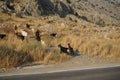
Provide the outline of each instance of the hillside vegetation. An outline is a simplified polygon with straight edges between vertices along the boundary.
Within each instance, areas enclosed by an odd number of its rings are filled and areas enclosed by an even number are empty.
[[[0,68],[11,68],[16,67],[21,65],[34,64],[55,64],[59,63],[64,62],[71,59],[73,57],[72,56],[64,54],[60,54],[60,51],[57,45],[61,43],[63,46],[67,47],[67,44],[70,43],[74,50],[80,54],[86,55],[91,57],[95,57],[95,56],[102,59],[108,59],[118,61],[120,61],[120,3],[115,0],[73,0],[40,0],[1,0],[0,3],[0,34],[4,34],[8,35],[3,39],[0,39]],[[26,30],[25,24],[30,24],[31,27],[35,29],[35,32],[38,28],[41,32],[42,36],[41,38],[45,41],[45,45],[44,46],[38,41],[33,37],[34,38],[29,38],[29,42],[25,40],[23,41],[16,37],[15,33],[14,32],[14,26],[17,25],[21,27],[19,28]],[[53,33],[57,33],[57,37],[51,37],[50,34]]]

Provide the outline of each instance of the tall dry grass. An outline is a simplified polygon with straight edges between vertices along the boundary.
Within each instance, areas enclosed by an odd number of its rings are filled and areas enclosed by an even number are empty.
[[[51,42],[55,45],[58,45],[56,44],[60,43],[65,46],[67,46],[68,43],[71,43],[72,46],[75,50],[79,50],[80,53],[83,54],[91,56],[96,56],[102,58],[106,58],[111,60],[115,60],[119,61],[120,59],[120,36],[119,38],[120,34],[116,31],[111,29],[108,30],[110,31],[106,31],[109,29],[105,30],[104,34],[102,31],[99,30],[102,28],[98,28],[98,30],[95,30],[95,29],[88,26],[89,27],[75,27],[73,30],[72,28],[72,33],[67,32],[69,33],[68,34],[59,38],[56,39]],[[74,29],[76,28],[79,32],[79,34],[76,34],[74,31],[73,33]],[[106,34],[108,38],[105,37]],[[116,27],[114,28],[118,28],[120,27]],[[107,28],[109,28],[108,26]]]
[[[45,40],[46,46],[42,46],[39,42],[34,39],[30,39],[30,42],[22,41],[15,36],[13,32],[13,26],[11,25],[7,25],[7,26],[0,29],[0,32],[3,33],[9,33],[5,39],[0,39],[0,68],[6,68],[15,67],[21,65],[32,63],[47,64],[54,64],[63,62],[69,60],[71,57],[67,55],[59,53],[59,49],[57,48],[58,44],[60,44],[61,42],[62,45],[67,47],[67,45],[69,42],[74,49],[75,50],[79,50],[80,54],[83,54],[91,56],[96,56],[101,58],[105,58],[117,60],[120,60],[120,27],[115,27],[113,31],[112,27],[108,27],[110,26],[104,28],[103,30],[104,27],[100,28],[96,28],[88,26],[74,26],[73,28],[68,26],[64,26],[62,27],[60,23],[56,23],[51,25],[55,26],[59,29],[58,32],[58,37],[56,38],[51,38],[50,36],[46,35],[41,38],[44,40]],[[19,23],[26,22],[24,23],[28,22],[31,24],[36,26],[36,28],[39,28],[39,24],[45,25],[47,21],[48,20],[44,20],[44,19],[40,21],[39,19],[31,18],[22,19],[14,17],[15,18],[8,17],[8,15],[2,15],[0,17],[2,20],[0,21],[12,22]],[[49,46],[53,46],[56,48],[54,49],[49,49]],[[104,36],[107,35],[107,38]]]
[[[62,54],[59,53],[59,49],[56,48],[55,50],[49,50],[49,46],[48,48],[44,46],[40,45],[42,44],[36,40],[32,39],[28,42],[26,41],[22,41],[15,36],[16,35],[10,34],[9,34],[6,39],[0,40],[0,65],[1,63],[0,68],[9,68],[16,67],[22,65],[29,64],[33,63],[32,64],[36,63],[39,64],[53,64],[60,63],[66,61],[70,59],[70,56]]]
[[[28,41],[22,41],[15,36],[14,31],[14,25],[19,25],[22,27],[20,28],[25,28],[25,24],[28,23],[30,23],[31,26],[35,28],[40,28],[38,27],[41,23],[43,25],[44,23],[44,25],[46,24],[46,20],[40,20],[38,17],[37,19],[32,17],[27,17],[23,19],[24,18],[19,18],[15,16],[14,17],[12,16],[7,15],[9,14],[4,14],[0,12],[0,22],[1,20],[0,29],[0,33],[4,33],[8,35],[7,36],[5,39],[0,39],[0,68],[9,68],[16,67],[21,65],[30,64],[53,64],[60,63],[66,61],[70,59],[70,56],[62,54],[59,53],[59,49],[56,47],[52,50],[47,47],[47,46],[51,46],[52,45],[51,40],[52,42],[52,38],[48,36],[42,37],[43,40],[44,38],[46,45],[46,46],[42,46],[40,42],[36,41],[35,39],[31,39],[27,42]]]

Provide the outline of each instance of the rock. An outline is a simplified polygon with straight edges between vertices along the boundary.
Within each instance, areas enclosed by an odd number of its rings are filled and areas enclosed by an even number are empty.
[[[23,18],[27,16],[33,16],[37,17],[42,16],[56,15],[56,14],[63,18],[67,17],[69,15],[73,15],[80,19],[81,20],[101,26],[110,25],[119,26],[120,24],[120,2],[117,0],[85,0],[4,0],[0,1],[0,11],[6,13],[11,14],[9,15],[16,14],[18,16]]]

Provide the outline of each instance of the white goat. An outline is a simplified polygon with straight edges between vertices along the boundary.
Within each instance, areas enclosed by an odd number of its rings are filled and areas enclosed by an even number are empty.
[[[19,29],[16,25],[15,28],[15,33],[17,36],[18,37],[23,40],[27,38],[26,37],[28,36],[28,33],[25,31],[21,29]]]

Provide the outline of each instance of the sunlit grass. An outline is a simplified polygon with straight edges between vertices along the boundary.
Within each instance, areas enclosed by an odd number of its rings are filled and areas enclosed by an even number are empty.
[[[119,31],[120,33],[120,29],[119,27],[115,27],[114,31],[112,28],[113,27],[106,27],[107,30],[105,31],[109,30],[108,32],[104,32],[104,33],[99,30],[103,28],[95,28],[88,26],[76,26],[72,28],[73,27],[65,26],[61,26],[61,23],[52,23],[52,25],[56,27],[59,30],[55,31],[58,33],[58,36],[55,38],[49,36],[49,33],[46,34],[48,35],[43,35],[42,38],[45,41],[46,45],[47,46],[40,45],[42,44],[38,41],[34,39],[29,39],[29,41],[22,41],[15,36],[13,28],[14,27],[12,23],[13,21],[15,25],[16,24],[20,24],[23,25],[24,27],[26,22],[31,24],[33,28],[36,28],[41,29],[39,25],[41,20],[41,23],[43,22],[44,25],[46,25],[47,20],[42,20],[36,19],[32,17],[30,17],[23,19],[16,17],[10,17],[8,14],[0,16],[2,22],[6,21],[6,23],[10,23],[10,25],[4,26],[1,28],[0,29],[0,33],[4,33],[8,34],[6,38],[4,39],[0,39],[0,68],[8,68],[15,67],[26,64],[32,63],[32,64],[36,63],[41,64],[55,64],[64,62],[70,59],[71,57],[71,56],[64,54],[60,54],[60,52],[57,46],[59,45],[57,44],[61,44],[66,47],[69,42],[74,49],[75,50],[77,50],[82,54],[94,57],[95,56],[102,58],[106,58],[108,59],[120,61],[120,36]],[[52,47],[54,47],[54,49],[48,49]],[[106,37],[105,35],[107,35],[107,39]],[[78,31],[78,33],[75,32]],[[113,34],[112,32],[113,30]]]

